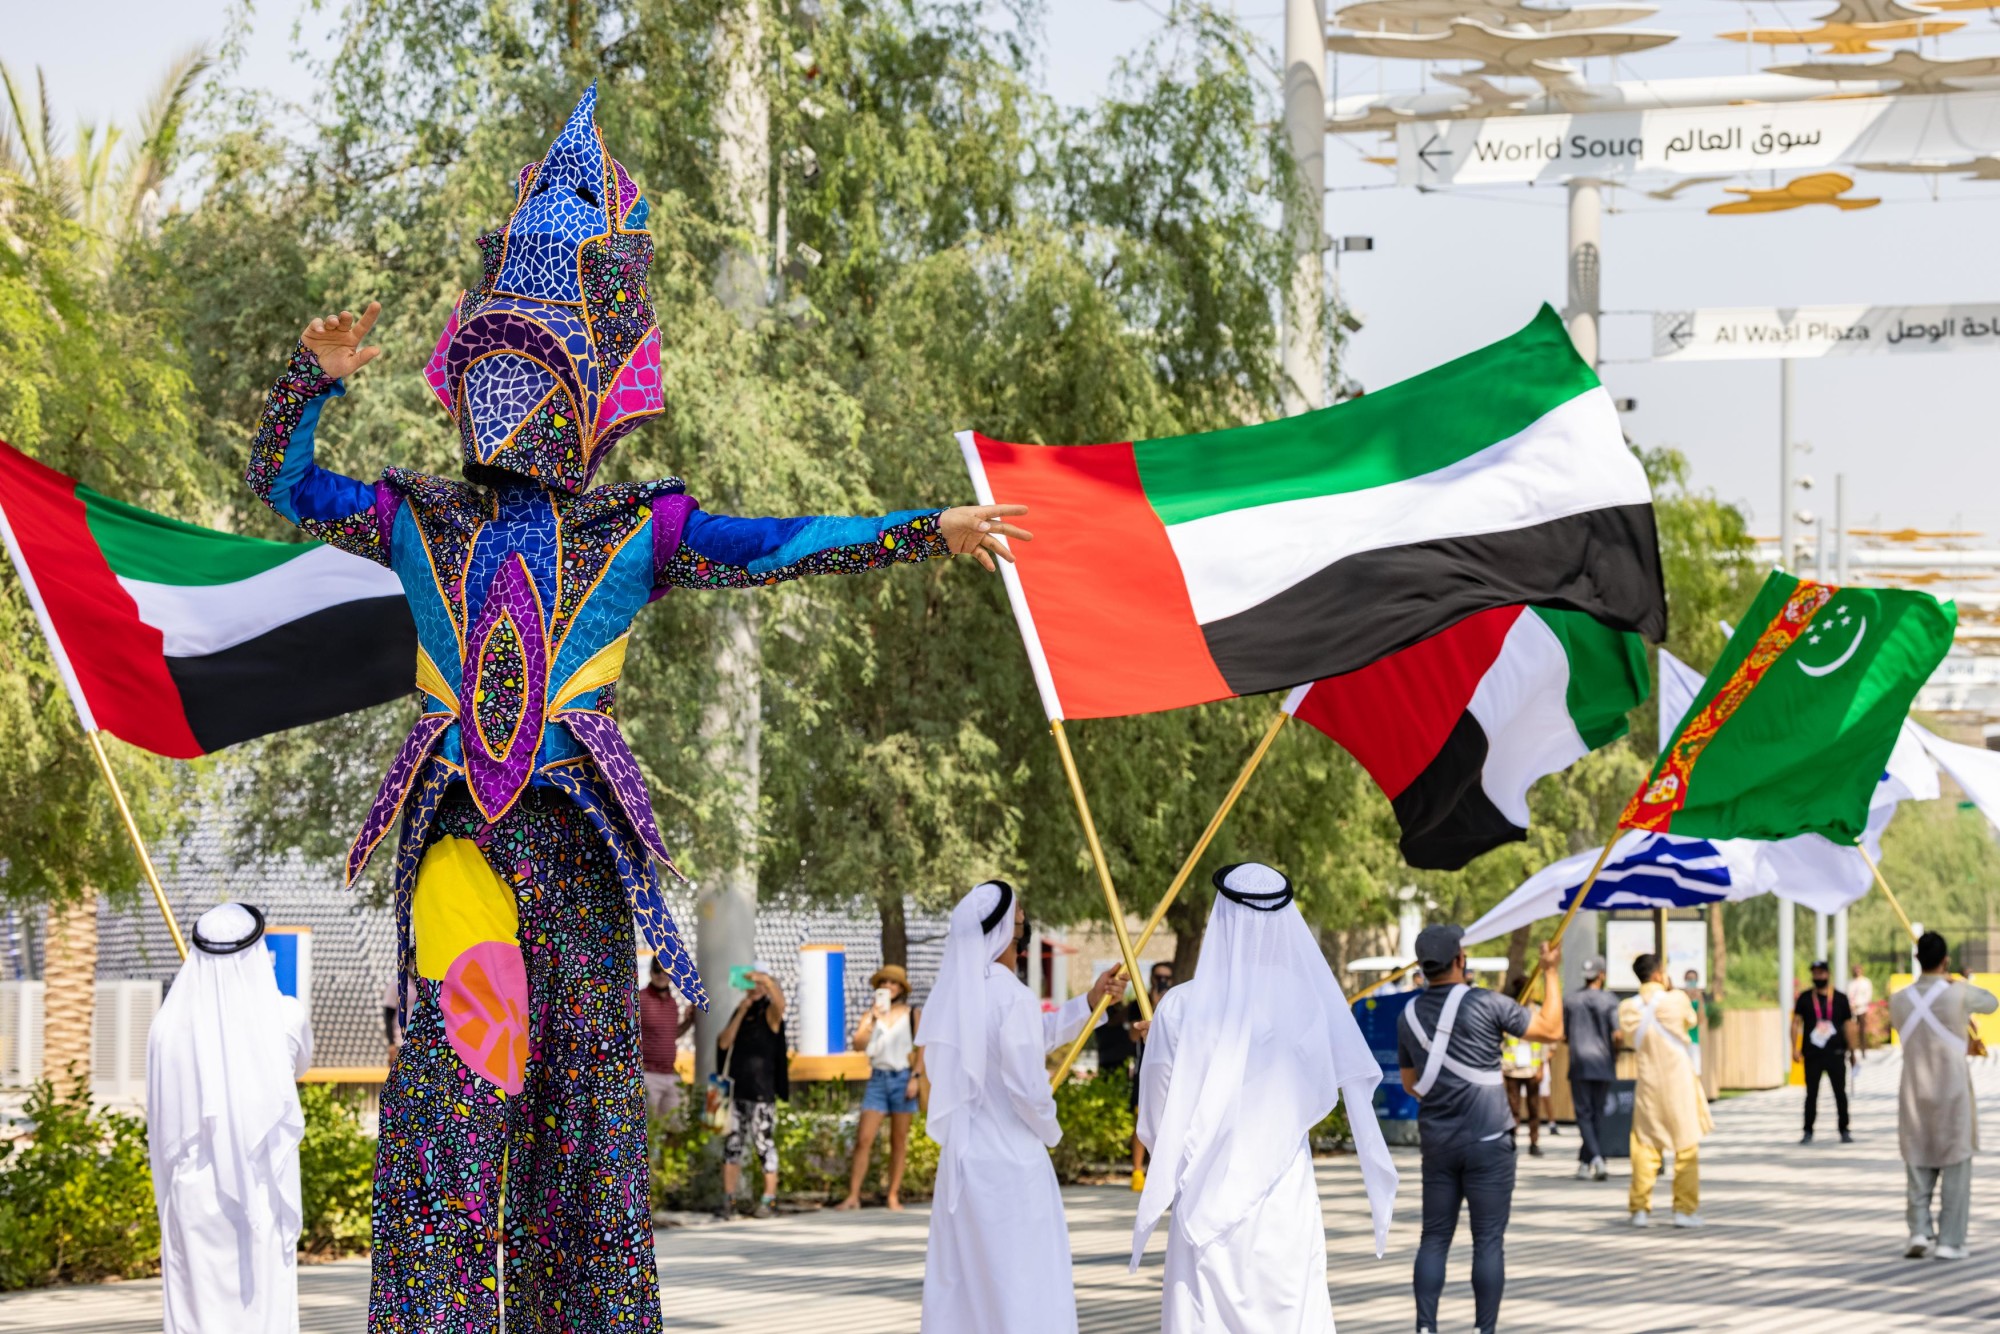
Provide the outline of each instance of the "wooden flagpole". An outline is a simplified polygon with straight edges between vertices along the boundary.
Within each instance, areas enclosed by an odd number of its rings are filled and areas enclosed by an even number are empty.
[[[102,745],[101,735],[42,596],[33,572],[19,546],[4,506],[0,506],[0,547],[4,547],[17,572],[30,605],[77,714],[79,724],[112,795],[123,824],[180,958],[186,960],[186,944],[123,792]]]
[[[1599,855],[1586,880],[1576,893],[1569,908],[1564,915],[1553,937],[1558,943],[1562,941],[1574,917],[1584,902],[1625,828],[1621,825],[1616,827]],[[1521,1000],[1524,1005],[1535,995],[1537,986],[1541,983],[1543,969],[1539,957],[1523,990]]]
[[[1383,987],[1399,981],[1406,977],[1418,967],[1417,961],[1403,966],[1354,993],[1349,999],[1350,1004],[1364,999]]]
[[[1902,907],[1885,879],[1877,861],[1868,851],[1864,843],[1858,840],[1855,846],[1867,863],[1874,877],[1874,882],[1878,885],[1906,931],[1914,941],[1918,936],[1912,921]]]
[[[1063,768],[1074,798],[1105,899],[1106,907],[1128,976],[1137,982],[1138,969],[1134,950],[1076,764],[1061,719],[1051,719],[1051,729],[1057,745]],[[1151,1016],[1151,1003],[1142,986],[1138,992],[1142,1017],[1149,1020]]]
[[[184,938],[116,775],[109,762],[101,740],[101,730],[86,727],[85,734],[98,765],[109,787],[124,827],[180,958],[186,960],[187,950]]]
[[[1133,947],[1134,955],[1145,948],[1206,851],[1291,714],[1281,708],[1247,761],[1146,923]],[[1061,1086],[1112,1000],[1108,996],[1096,1005],[1090,1020],[1065,1053],[1052,1078],[1052,1090]],[[1146,989],[1145,981],[1134,973],[1130,983],[1143,997]]]

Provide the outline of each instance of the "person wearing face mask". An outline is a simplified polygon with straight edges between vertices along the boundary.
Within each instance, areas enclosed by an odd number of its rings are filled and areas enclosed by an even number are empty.
[[[952,910],[941,969],[931,990],[918,1040],[931,1088],[926,1130],[940,1149],[924,1276],[921,1329],[929,1334],[1075,1334],[1077,1322],[1068,1233],[1058,1184],[1047,1151],[1062,1138],[1046,1065],[1047,1052],[1079,1034],[1100,1000],[1123,986],[1123,968],[1106,969],[1087,994],[1074,997],[1053,1014],[1043,1014],[1033,994],[1014,974],[1026,917],[1011,885],[994,879],[972,888]]]

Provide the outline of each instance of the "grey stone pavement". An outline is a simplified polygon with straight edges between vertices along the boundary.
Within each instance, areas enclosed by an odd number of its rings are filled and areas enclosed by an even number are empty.
[[[1544,1158],[1523,1157],[1507,1250],[1509,1277],[1503,1329],[1630,1334],[1810,1330],[1822,1334],[1928,1330],[1936,1334],[2000,1330],[2000,1172],[1984,1161],[1976,1170],[1970,1261],[1954,1263],[1903,1260],[1903,1175],[1895,1138],[1896,1053],[1874,1055],[1861,1076],[1854,1116],[1857,1143],[1797,1147],[1801,1094],[1794,1088],[1743,1096],[1716,1105],[1718,1131],[1702,1149],[1704,1230],[1634,1229],[1627,1224],[1622,1161],[1609,1183],[1574,1182],[1574,1130],[1544,1141]],[[917,1329],[927,1212],[915,1207],[903,1215],[810,1213],[661,1232],[657,1249],[668,1329],[726,1334],[894,1334]],[[1386,1259],[1372,1258],[1360,1178],[1350,1159],[1326,1159],[1319,1166],[1335,1313],[1342,1334],[1400,1334],[1414,1328],[1408,1278],[1418,1230],[1417,1157],[1397,1151],[1404,1182]],[[1161,1237],[1156,1235],[1140,1274],[1125,1272],[1133,1196],[1124,1188],[1090,1187],[1066,1191],[1082,1331],[1098,1334],[1156,1329]],[[159,1329],[159,1283],[145,1281],[0,1296],[0,1330],[58,1334],[135,1334]],[[367,1263],[358,1259],[302,1270],[302,1334],[363,1334]],[[1461,1228],[1440,1321],[1446,1331],[1471,1329],[1467,1237]],[[2000,1064],[1985,1062],[1974,1075],[1990,1125],[2000,1098]],[[1664,1213],[1667,1182],[1656,1193]]]

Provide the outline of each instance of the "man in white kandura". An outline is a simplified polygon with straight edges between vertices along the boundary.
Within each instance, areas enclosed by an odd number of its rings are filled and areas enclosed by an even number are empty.
[[[1124,984],[1121,967],[1102,973],[1087,995],[1072,998],[1051,1015],[1014,974],[1025,916],[1010,884],[991,880],[973,888],[953,909],[941,965],[917,1036],[930,1086],[926,1132],[940,1147],[924,1278],[921,1329],[927,1334],[1075,1334],[1077,1327],[1069,1241],[1059,1187],[1047,1151],[1061,1139],[1046,1061],[1046,1052],[1080,1034],[1099,1000]]]
[[[1899,1148],[1906,1164],[1908,1241],[1907,1258],[1966,1259],[1973,1157],[1979,1150],[1974,1092],[1967,1060],[1972,1016],[2000,1008],[1993,994],[1965,980],[1952,980],[1946,942],[1939,933],[1926,931],[1915,948],[1922,975],[1889,998],[1890,1014],[1903,1048],[1898,1114]],[[1932,1201],[1941,1189],[1941,1210],[1933,1229]]]
[[[222,903],[195,923],[190,952],[152,1023],[148,1045],[147,1117],[152,1175],[160,1220],[165,1334],[295,1334],[299,1328],[296,1255],[302,1220],[298,1148],[305,1129],[295,1081],[310,1065],[311,1031],[303,1005],[279,992],[261,913],[245,904]]]
[[[1331,1334],[1335,1327],[1329,1291],[1325,1232],[1308,1135],[1343,1100],[1373,1217],[1376,1256],[1384,1250],[1398,1180],[1371,1103],[1382,1073],[1281,873],[1263,864],[1245,863],[1221,869],[1195,976],[1163,996],[1148,1031],[1136,1133],[1154,1154],[1135,1223],[1131,1268],[1136,1271],[1149,1236],[1170,1206],[1162,1308],[1163,1332],[1254,1331],[1258,1334]]]

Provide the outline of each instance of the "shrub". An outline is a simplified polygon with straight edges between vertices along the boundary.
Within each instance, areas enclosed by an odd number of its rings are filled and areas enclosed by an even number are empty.
[[[1343,1098],[1330,1113],[1309,1132],[1309,1142],[1314,1151],[1337,1151],[1346,1149],[1351,1144],[1351,1134],[1345,1098]]]
[[[370,1220],[376,1141],[363,1132],[359,1117],[359,1090],[337,1090],[328,1085],[306,1084],[298,1088],[306,1126],[299,1150],[303,1217],[300,1251],[309,1256],[324,1258],[365,1251],[370,1243]]]
[[[775,1137],[779,1156],[779,1189],[783,1196],[831,1203],[845,1196],[859,1121],[856,1088],[836,1081],[796,1085],[792,1099],[778,1103]],[[720,1145],[699,1118],[699,1103],[690,1095],[671,1115],[651,1121],[652,1202],[655,1209],[699,1209],[712,1207],[720,1197]],[[912,1119],[902,1191],[904,1198],[926,1198],[933,1191],[937,1166],[937,1147],[925,1134],[921,1112]],[[886,1125],[874,1150],[864,1193],[878,1193],[884,1188],[891,1149]],[[759,1187],[761,1179],[753,1168],[751,1186]]]
[[[160,1240],[143,1119],[134,1116],[94,1110],[85,1082],[77,1079],[67,1094],[59,1095],[51,1081],[42,1080],[28,1097],[24,1114],[34,1124],[33,1140],[22,1150],[14,1143],[0,1145],[0,1291],[58,1282],[88,1282],[110,1277],[137,1277],[153,1272],[158,1265]]]
[[[1122,1069],[1069,1078],[1055,1093],[1059,1121],[1063,1130],[1063,1138],[1050,1152],[1058,1180],[1066,1184],[1077,1181],[1086,1171],[1109,1169],[1128,1161],[1135,1122],[1130,1104],[1130,1078]]]

